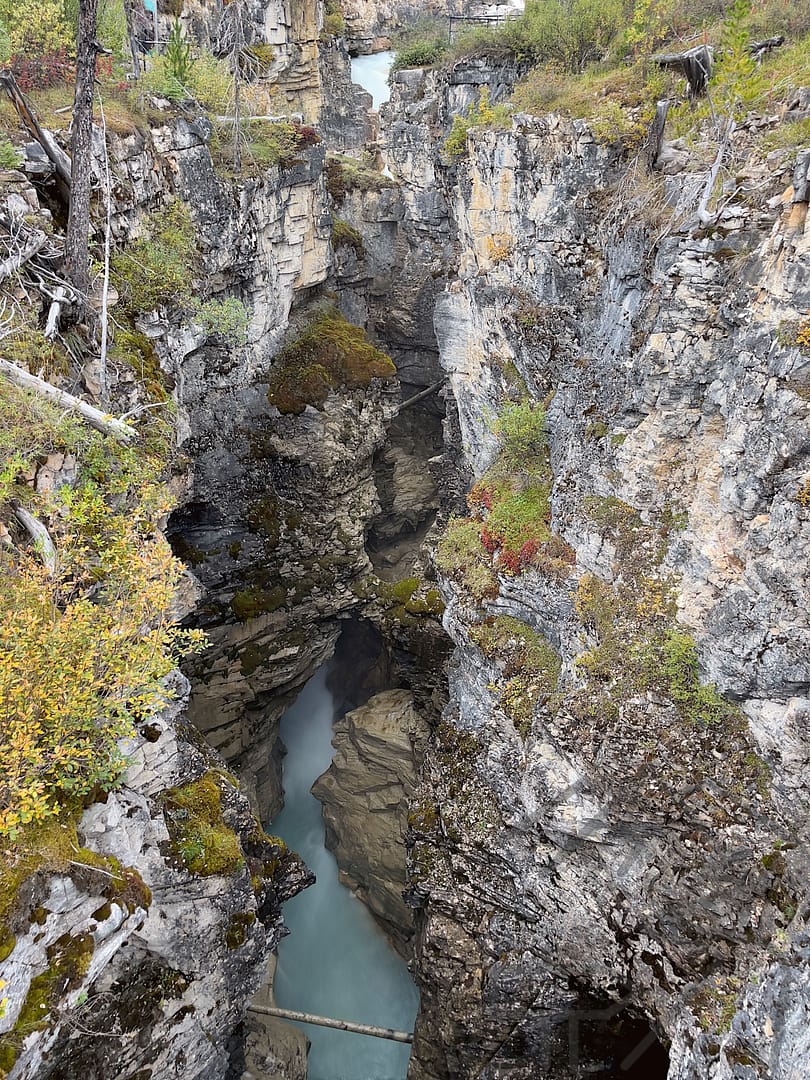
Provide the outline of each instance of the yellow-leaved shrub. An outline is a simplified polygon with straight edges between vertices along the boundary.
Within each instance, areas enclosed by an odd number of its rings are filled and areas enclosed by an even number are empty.
[[[199,636],[173,627],[166,612],[182,567],[162,537],[140,538],[137,520],[120,527],[96,558],[94,572],[103,578],[96,593],[76,592],[76,577],[69,568],[54,580],[32,557],[4,557],[0,565],[0,714],[5,719],[0,730],[0,835],[13,834],[19,827],[58,812],[64,804],[115,785],[126,763],[117,741],[133,734],[135,722],[159,708],[167,696],[160,683],[183,651],[198,644]]]

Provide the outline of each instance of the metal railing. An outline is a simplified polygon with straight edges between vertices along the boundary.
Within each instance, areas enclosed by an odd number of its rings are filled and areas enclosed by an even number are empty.
[[[491,29],[499,27],[512,20],[520,17],[520,12],[512,8],[488,14],[476,15],[448,15],[448,39],[451,44],[455,36],[459,29],[467,26]]]

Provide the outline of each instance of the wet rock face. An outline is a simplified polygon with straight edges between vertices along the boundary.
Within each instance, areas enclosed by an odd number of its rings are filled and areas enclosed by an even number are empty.
[[[507,397],[549,398],[547,428],[553,476],[551,527],[575,552],[575,564],[497,576],[498,593],[477,601],[457,575],[446,583],[447,627],[457,647],[444,721],[427,756],[412,816],[413,899],[420,901],[417,969],[423,998],[411,1073],[417,1079],[475,1076],[562,1078],[600,1066],[644,1014],[671,1048],[671,1073],[679,1078],[784,1075],[809,1068],[798,1019],[807,999],[791,960],[803,949],[806,797],[799,790],[809,748],[800,718],[808,715],[806,594],[807,510],[800,497],[808,452],[807,356],[777,332],[807,308],[810,258],[790,187],[794,163],[789,152],[764,164],[741,142],[740,204],[704,230],[685,209],[703,174],[679,174],[661,182],[678,211],[664,232],[646,224],[623,180],[625,165],[616,149],[597,144],[584,123],[517,117],[510,132],[477,131],[468,160],[449,170],[440,164],[446,114],[463,93],[454,77],[440,86],[434,74],[399,73],[384,135],[403,182],[407,224],[416,206],[439,208],[437,231],[456,239],[455,273],[436,304],[436,336],[454,400],[460,464],[479,478],[498,454],[491,422]],[[666,695],[636,690],[619,701],[585,681],[584,666],[596,639],[584,590],[593,579],[619,594],[654,547],[657,579],[673,578],[678,621],[697,638],[701,673],[742,706],[739,719],[715,725],[687,722]],[[516,722],[507,690],[516,673],[508,656],[482,651],[477,625],[486,617],[516,618],[549,641],[561,661],[557,695]],[[630,1019],[570,1057],[567,1023],[614,1007]],[[767,1009],[778,1015],[784,1038],[769,1031]]]
[[[224,1076],[229,1069],[231,1035],[261,981],[267,952],[275,947],[283,934],[280,905],[312,881],[299,859],[263,835],[245,799],[222,771],[222,760],[206,747],[192,745],[184,712],[189,684],[178,673],[175,680],[176,702],[150,722],[147,736],[132,740],[130,767],[121,788],[85,812],[78,827],[79,851],[64,872],[33,879],[18,898],[12,918],[15,946],[0,965],[7,1005],[0,1029],[18,1048],[12,1080],[66,1080],[85,1075],[103,1078],[180,1075],[191,1080]],[[207,867],[191,872],[182,861],[195,853],[177,843],[178,829],[188,829],[194,810],[177,811],[184,793],[199,793],[201,782],[218,807],[214,830],[232,857],[219,873]],[[47,1008],[33,1023],[26,1010],[47,985]],[[212,859],[219,858],[208,833],[201,849]],[[16,1036],[18,1021],[26,1025],[24,1040]]]
[[[413,794],[429,733],[428,725],[414,709],[412,696],[406,690],[390,690],[374,696],[364,706],[347,713],[335,723],[333,742],[336,752],[331,766],[313,785],[312,792],[323,803],[327,846],[335,853],[344,883],[355,890],[398,945],[403,948],[413,934],[413,916],[401,897],[406,885],[405,846],[409,800]]]

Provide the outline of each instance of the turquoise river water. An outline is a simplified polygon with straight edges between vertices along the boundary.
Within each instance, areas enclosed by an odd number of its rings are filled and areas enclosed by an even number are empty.
[[[394,54],[391,50],[374,54],[359,56],[352,59],[351,66],[351,74],[352,82],[359,84],[372,95],[374,109],[378,110],[390,97],[390,88],[388,84],[388,79]]]

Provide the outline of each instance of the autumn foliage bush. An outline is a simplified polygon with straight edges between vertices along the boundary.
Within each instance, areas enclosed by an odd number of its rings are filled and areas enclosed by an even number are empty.
[[[0,714],[5,719],[0,732],[0,836],[58,812],[67,802],[85,798],[97,788],[107,790],[116,783],[126,762],[117,741],[133,734],[135,723],[161,706],[166,696],[160,682],[183,652],[199,638],[172,626],[167,611],[182,567],[161,537],[140,535],[144,522],[112,513],[99,502],[83,512],[88,535],[83,543],[76,543],[61,574],[52,579],[33,556],[5,556],[0,564]],[[101,579],[95,587],[81,588],[95,578]],[[81,574],[85,558],[92,569]]]
[[[134,734],[136,723],[162,706],[168,696],[161,683],[183,652],[201,646],[201,635],[174,627],[168,610],[182,569],[155,525],[171,506],[162,477],[165,459],[145,445],[123,447],[60,415],[60,411],[4,385],[0,387],[0,417],[13,417],[0,444],[5,461],[0,488],[0,515],[14,528],[9,508],[23,500],[48,527],[58,552],[57,569],[50,575],[35,548],[26,547],[24,536],[11,532],[16,542],[0,553],[0,836],[14,839],[22,828],[45,820],[116,784],[127,762],[119,741]],[[78,479],[55,491],[35,494],[23,477],[49,453],[72,454],[77,460]]]

